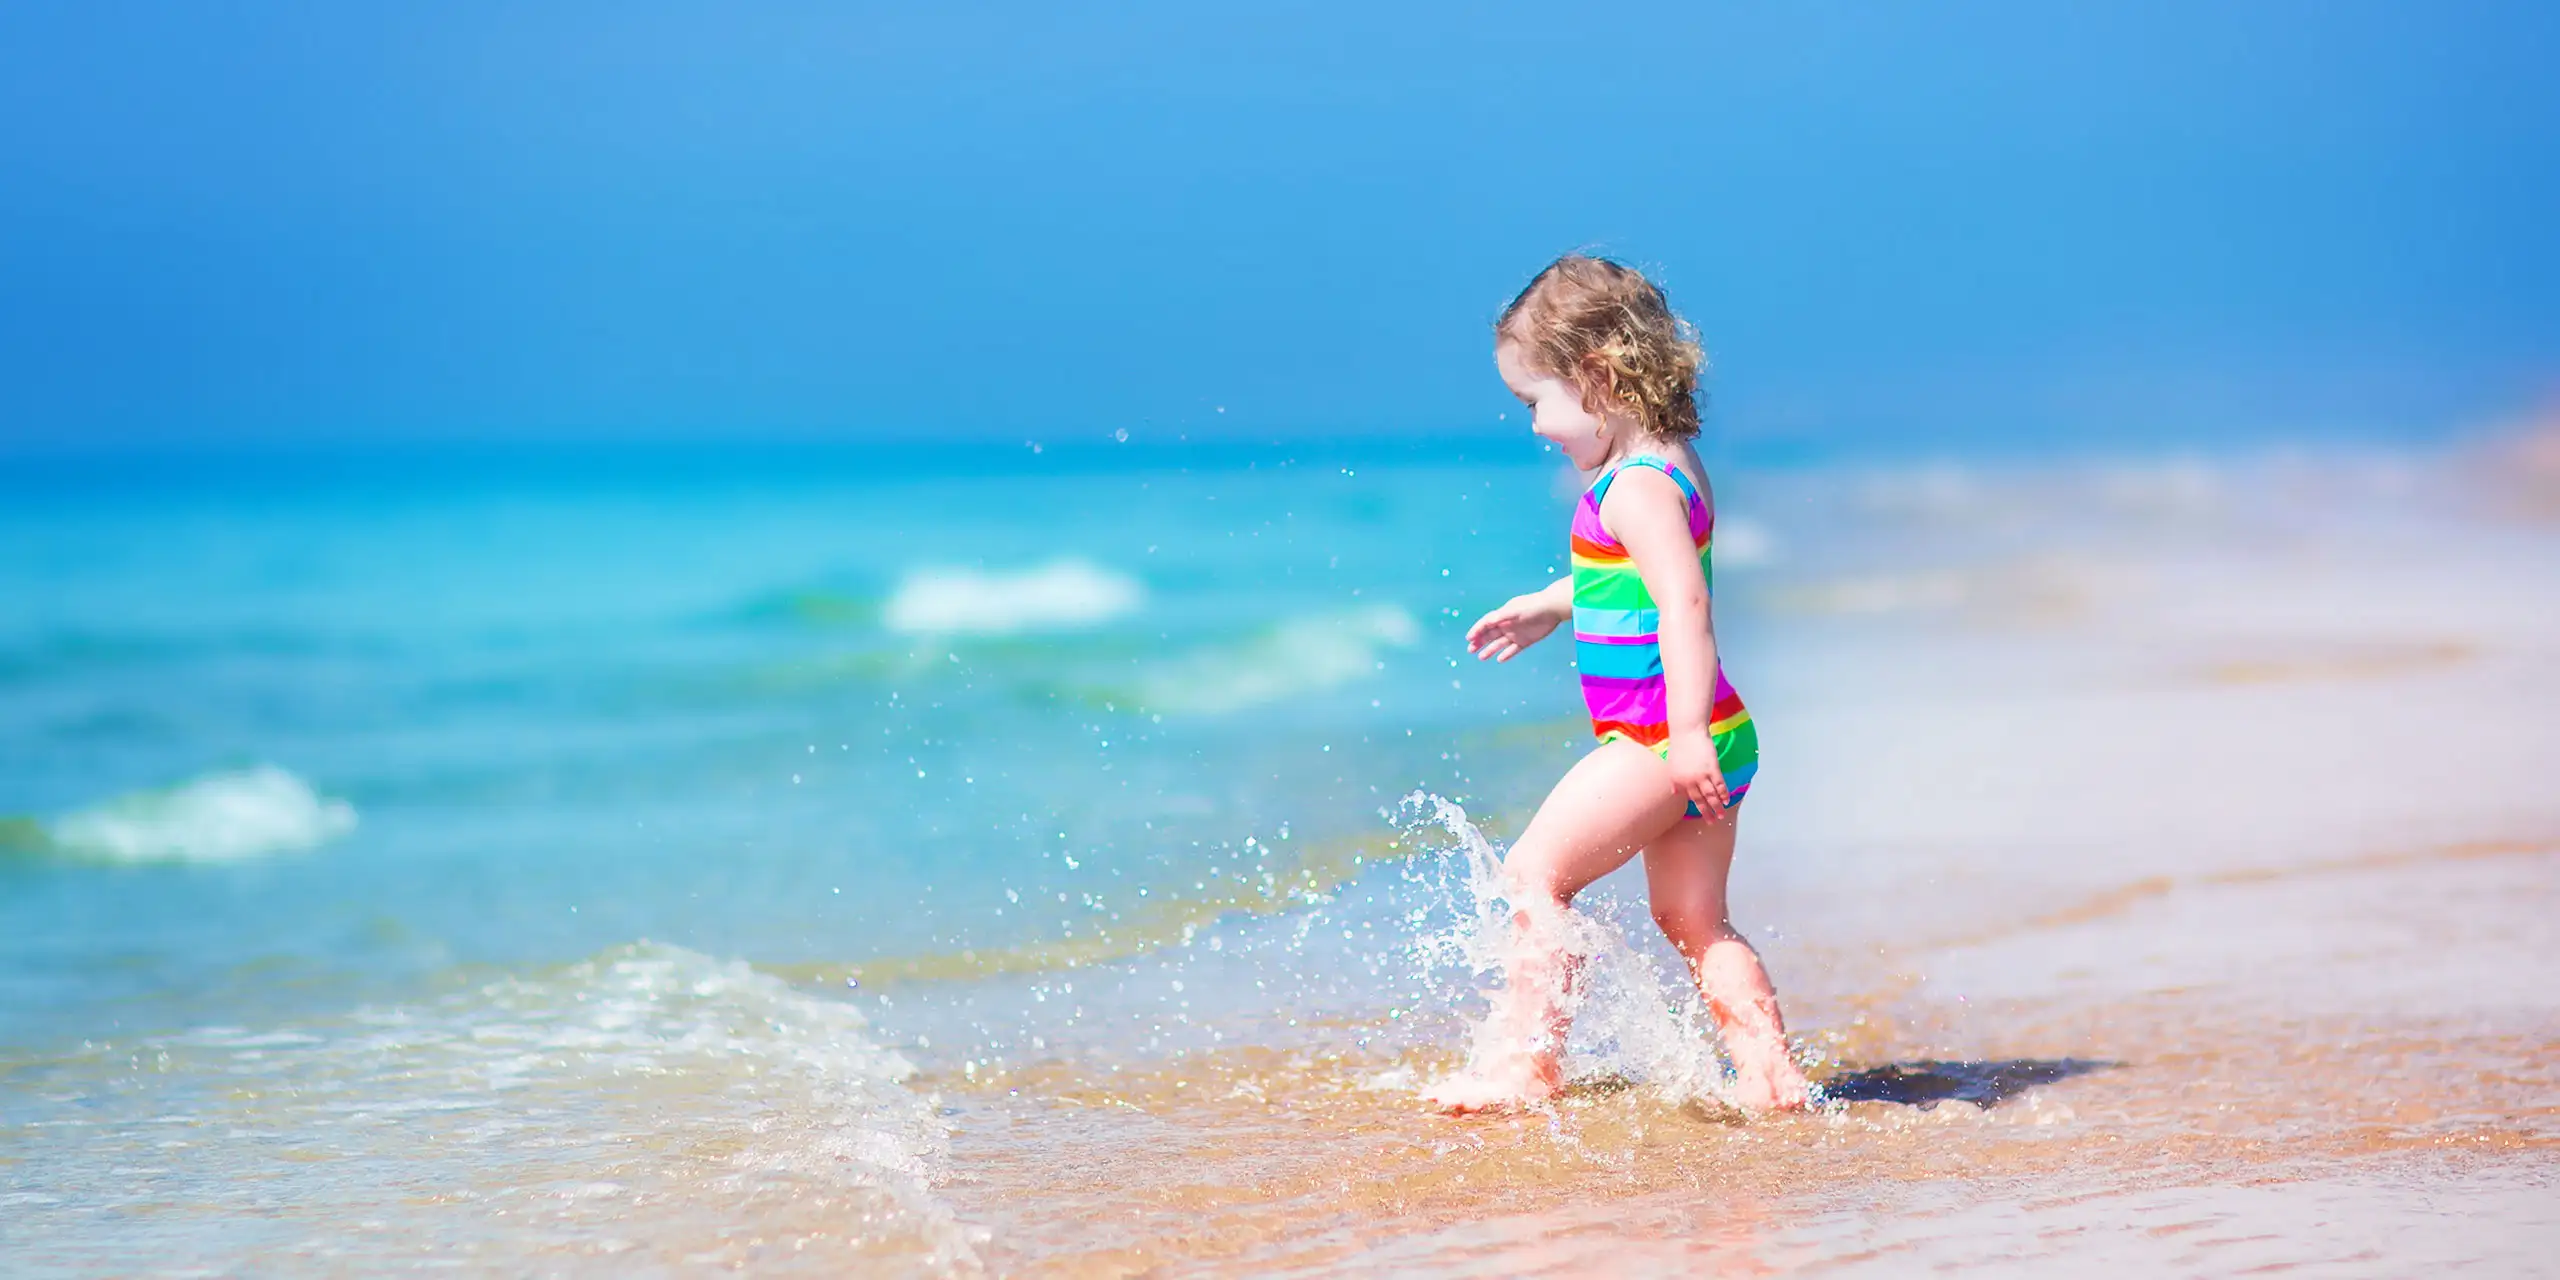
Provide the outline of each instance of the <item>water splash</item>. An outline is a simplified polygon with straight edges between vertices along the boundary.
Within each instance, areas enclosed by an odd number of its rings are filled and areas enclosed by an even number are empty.
[[[1563,1057],[1569,1082],[1632,1082],[1677,1102],[1699,1101],[1731,1106],[1728,1078],[1711,1017],[1680,961],[1642,951],[1631,942],[1626,907],[1586,891],[1583,902],[1563,912],[1559,933],[1576,973],[1563,1005],[1573,1021]],[[1414,876],[1437,876],[1436,891],[1447,906],[1448,925],[1419,935],[1410,948],[1440,1000],[1454,1008],[1477,1004],[1482,983],[1503,978],[1520,939],[1502,868],[1502,854],[1456,803],[1419,791],[1404,797],[1400,819],[1411,837],[1435,826],[1454,842],[1436,863],[1417,865]],[[1465,1070],[1472,1071],[1513,1050],[1493,1017],[1481,1017],[1472,1026]]]

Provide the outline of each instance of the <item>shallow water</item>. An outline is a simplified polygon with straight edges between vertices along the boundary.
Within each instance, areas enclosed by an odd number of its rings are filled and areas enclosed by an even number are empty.
[[[964,1274],[2066,1270],[2391,1274],[2463,1261],[2514,1274],[2560,1251],[2551,1187],[2560,1135],[2560,805],[2546,778],[2559,753],[2560,537],[2525,490],[2468,457],[2280,457],[2155,465],[1720,475],[1719,622],[1729,667],[1762,723],[1769,764],[1744,816],[1737,919],[1768,955],[1808,1062],[1835,1096],[1813,1116],[1745,1119],[1724,1104],[1714,1044],[1625,876],[1586,898],[1601,952],[1571,1061],[1579,1084],[1552,1108],[1467,1122],[1429,1115],[1415,1091],[1463,1053],[1492,939],[1472,873],[1581,747],[1564,653],[1486,669],[1462,658],[1464,620],[1560,569],[1565,488],[1543,464],[1274,454],[1200,465],[1004,466],[883,479],[854,459],[587,475],[450,468],[25,478],[1,515],[0,828],[0,1248],[20,1273],[387,1269]]]

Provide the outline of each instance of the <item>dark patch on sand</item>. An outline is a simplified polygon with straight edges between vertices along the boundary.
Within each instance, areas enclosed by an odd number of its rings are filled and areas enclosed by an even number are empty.
[[[1950,1098],[1989,1109],[2033,1087],[2121,1065],[2112,1061],[2067,1058],[2054,1060],[2022,1059],[1952,1062],[1933,1060],[1886,1064],[1837,1076],[1819,1086],[1823,1100],[1836,1102],[1881,1101],[1913,1106],[1926,1110]]]

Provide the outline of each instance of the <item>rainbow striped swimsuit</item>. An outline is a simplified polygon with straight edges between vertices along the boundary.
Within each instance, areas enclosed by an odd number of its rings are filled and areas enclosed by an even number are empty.
[[[1646,746],[1667,758],[1669,726],[1656,605],[1625,548],[1603,527],[1600,506],[1619,471],[1631,465],[1657,468],[1675,481],[1687,498],[1690,529],[1708,585],[1712,591],[1712,517],[1700,493],[1678,469],[1662,459],[1638,455],[1611,467],[1592,484],[1578,505],[1571,528],[1572,591],[1576,662],[1596,738],[1602,743],[1622,739]],[[1709,730],[1731,803],[1740,804],[1758,766],[1758,741],[1753,721],[1718,661]],[[1693,802],[1687,816],[1702,816]]]

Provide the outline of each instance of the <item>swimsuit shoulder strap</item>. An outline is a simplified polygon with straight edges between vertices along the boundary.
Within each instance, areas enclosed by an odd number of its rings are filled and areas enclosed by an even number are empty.
[[[1623,459],[1609,468],[1594,482],[1589,491],[1589,497],[1595,509],[1604,501],[1608,491],[1621,471],[1630,466],[1640,466],[1658,470],[1670,476],[1684,493],[1691,507],[1696,507],[1701,501],[1698,491],[1680,469],[1666,460],[1652,455],[1637,455]]]

